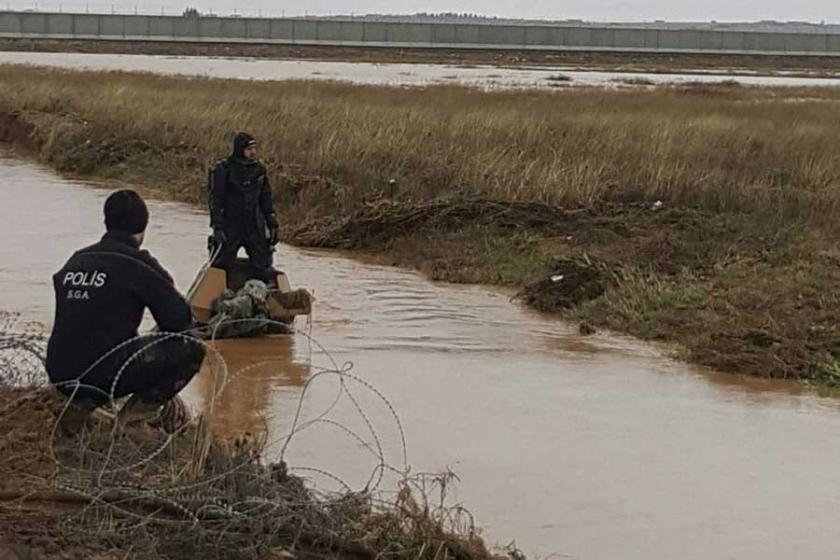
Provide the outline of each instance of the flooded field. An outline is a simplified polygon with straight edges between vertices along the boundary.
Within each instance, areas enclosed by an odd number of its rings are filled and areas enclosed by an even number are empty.
[[[781,76],[765,76],[717,74],[707,72],[687,74],[582,71],[564,67],[503,68],[491,66],[454,66],[439,64],[381,64],[377,63],[288,60],[272,60],[249,58],[178,57],[152,55],[10,52],[0,52],[0,64],[18,64],[81,70],[148,72],[160,74],[255,80],[329,80],[371,85],[414,86],[456,84],[485,89],[522,89],[576,86],[603,87],[633,87],[662,84],[735,82],[746,85],[803,87],[840,85],[840,79]]]

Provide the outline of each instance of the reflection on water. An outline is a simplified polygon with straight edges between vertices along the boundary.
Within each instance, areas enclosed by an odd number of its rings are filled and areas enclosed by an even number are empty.
[[[216,342],[215,346],[227,364],[227,378],[209,365],[185,391],[196,408],[214,406],[218,419],[213,427],[222,435],[268,430],[267,459],[277,459],[283,449],[289,465],[314,469],[304,472],[314,484],[328,485],[315,471],[331,472],[356,489],[366,486],[378,460],[355,436],[378,443],[388,464],[402,468],[404,436],[412,472],[454,469],[462,480],[454,498],[468,505],[491,542],[516,542],[532,556],[558,555],[585,560],[675,558],[686,560],[733,558],[748,560],[840,559],[840,494],[836,472],[840,459],[840,413],[837,400],[814,397],[795,384],[705,373],[663,357],[659,348],[604,334],[581,338],[574,328],[511,304],[507,293],[477,287],[434,284],[415,273],[360,263],[336,253],[304,251],[281,245],[276,258],[295,286],[309,287],[317,298],[311,324],[299,323],[299,332],[291,337]],[[50,322],[53,308],[50,276],[76,248],[98,239],[102,228],[101,206],[106,192],[63,180],[38,166],[0,158],[3,204],[0,208],[0,309],[23,312],[27,318]],[[205,259],[207,216],[183,205],[152,202],[148,247],[186,288]],[[286,437],[295,422],[304,429],[286,446]],[[219,399],[212,400],[224,378],[229,380]]]
[[[310,364],[297,362],[295,358],[293,337],[281,336],[256,339],[234,339],[217,341],[213,343],[201,372],[192,388],[194,398],[200,399],[202,408],[213,418],[214,433],[229,440],[238,436],[265,432],[272,415],[269,405],[272,391],[282,387],[303,387],[310,371]]]

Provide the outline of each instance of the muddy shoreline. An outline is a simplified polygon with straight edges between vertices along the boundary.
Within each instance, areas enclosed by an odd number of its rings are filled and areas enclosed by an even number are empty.
[[[613,199],[563,206],[491,196],[471,188],[459,194],[439,190],[419,194],[394,181],[361,194],[329,176],[303,174],[293,165],[268,158],[286,241],[301,246],[341,248],[377,255],[379,262],[419,269],[434,279],[456,282],[503,285],[518,289],[523,302],[580,324],[583,333],[602,327],[645,339],[675,343],[681,347],[680,358],[722,371],[764,377],[807,380],[832,387],[838,382],[834,356],[840,356],[840,333],[833,320],[840,308],[837,298],[826,297],[840,281],[830,227],[796,217],[780,228],[778,210],[772,203],[751,210],[746,200],[722,210],[672,199],[653,203],[642,191],[631,188]],[[133,184],[158,197],[203,204],[207,146],[192,146],[186,132],[173,127],[158,131],[173,148],[170,152],[76,110],[59,98],[49,110],[21,104],[19,110],[2,110],[0,137],[36,154],[39,160],[70,176]],[[749,92],[721,90],[701,95],[748,96]],[[161,77],[160,82],[186,84],[189,80]],[[58,79],[73,73],[45,73]]]
[[[0,556],[5,559],[33,559],[56,560],[160,558],[170,560],[197,558],[275,560],[330,558],[360,560],[376,558],[386,552],[396,558],[433,559],[428,550],[439,550],[440,557],[470,560],[502,560],[516,557],[491,553],[476,532],[454,533],[417,505],[421,499],[407,480],[394,504],[378,503],[370,494],[349,491],[330,496],[307,489],[304,479],[289,473],[286,463],[268,463],[261,458],[264,442],[249,433],[228,442],[215,439],[206,428],[212,417],[204,418],[168,434],[160,431],[149,441],[114,429],[106,415],[89,417],[83,429],[71,434],[55,428],[65,413],[66,400],[53,389],[34,385],[14,388],[0,387],[0,415],[5,429],[0,441],[0,475]],[[244,506],[249,502],[262,502],[262,507]],[[6,379],[11,372],[3,370],[0,379]]]

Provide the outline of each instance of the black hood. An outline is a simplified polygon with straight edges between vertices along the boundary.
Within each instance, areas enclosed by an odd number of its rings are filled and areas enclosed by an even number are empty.
[[[255,138],[249,134],[244,132],[238,132],[234,138],[233,143],[233,156],[238,159],[243,160],[245,159],[244,154],[244,149],[248,146],[256,142]]]

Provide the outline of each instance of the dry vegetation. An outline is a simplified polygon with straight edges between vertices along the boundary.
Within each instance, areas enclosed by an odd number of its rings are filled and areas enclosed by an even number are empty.
[[[393,262],[422,268],[437,278],[531,286],[525,298],[535,305],[640,336],[680,342],[691,360],[726,370],[775,377],[820,378],[840,353],[840,337],[835,322],[840,303],[834,291],[840,276],[834,219],[840,199],[840,92],[833,89],[754,89],[730,84],[685,86],[633,91],[579,90],[486,93],[455,87],[405,89],[302,82],[267,83],[48,71],[8,67],[0,69],[0,111],[26,131],[42,159],[64,172],[132,182],[187,201],[203,200],[207,166],[226,151],[226,143],[234,129],[247,129],[263,141],[261,154],[272,170],[289,241],[356,248],[387,254]],[[570,265],[603,288],[579,291],[587,297],[566,297],[576,287],[545,285],[545,277]],[[371,223],[396,223],[392,230],[371,234]],[[522,218],[520,203],[530,204],[539,219]]]
[[[548,93],[479,93],[461,88],[397,89],[299,82],[273,83],[168,78],[114,73],[101,75],[7,68],[0,74],[3,111],[22,113],[38,130],[44,156],[60,170],[120,177],[139,159],[144,159],[162,184],[177,187],[185,197],[199,198],[205,167],[227,150],[227,138],[236,129],[249,130],[264,141],[261,154],[268,164],[294,178],[318,176],[341,185],[330,189],[333,209],[343,212],[386,190],[390,198],[418,201],[445,195],[476,195],[513,200],[538,200],[551,204],[588,206],[605,201],[662,200],[717,211],[765,211],[780,218],[832,217],[838,200],[836,144],[840,122],[840,95],[831,90],[786,92],[702,85],[643,92],[571,91]],[[300,209],[317,211],[324,202],[320,196],[316,206],[306,204]]]
[[[321,422],[355,438],[362,456],[369,454],[378,462],[364,488],[352,489],[336,475],[299,465],[286,465],[282,453],[271,462],[263,457],[270,436],[264,431],[223,439],[213,433],[217,410],[213,405],[224,400],[225,382],[245,372],[228,369],[222,360],[210,360],[208,374],[216,381],[212,398],[203,404],[200,419],[168,433],[160,429],[150,438],[119,429],[113,418],[99,411],[87,420],[85,427],[70,434],[61,425],[70,404],[53,389],[44,386],[45,331],[37,325],[19,326],[15,317],[0,313],[0,487],[0,555],[3,559],[82,560],[180,560],[184,559],[313,560],[318,558],[368,560],[385,557],[401,560],[521,560],[516,549],[500,554],[489,553],[466,508],[451,504],[445,494],[456,477],[451,473],[432,474],[410,473],[408,465],[390,466],[387,453],[371,424],[369,433],[352,431],[351,425],[330,418],[325,410],[315,418],[296,416],[283,440],[302,438],[306,427]],[[346,370],[319,370],[313,367],[307,385],[318,377],[337,376],[357,392],[365,389]],[[349,399],[349,389],[342,385],[344,391],[335,398]],[[325,485],[327,474],[340,484]]]

